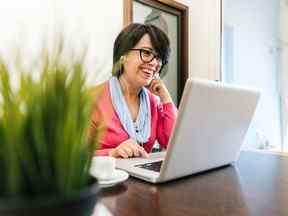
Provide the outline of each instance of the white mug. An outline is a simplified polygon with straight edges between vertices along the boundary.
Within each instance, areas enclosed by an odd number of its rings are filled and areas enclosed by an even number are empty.
[[[99,179],[109,179],[111,176],[112,178],[113,173],[115,170],[116,165],[116,161],[114,157],[106,156],[95,156],[97,157],[93,157],[91,165],[90,171],[92,175]]]

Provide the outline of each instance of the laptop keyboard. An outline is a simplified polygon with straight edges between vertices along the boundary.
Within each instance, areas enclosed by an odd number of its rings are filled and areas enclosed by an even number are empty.
[[[162,160],[160,161],[159,161],[148,163],[137,165],[134,166],[137,167],[146,169],[151,170],[156,172],[160,172],[161,167],[163,160]]]

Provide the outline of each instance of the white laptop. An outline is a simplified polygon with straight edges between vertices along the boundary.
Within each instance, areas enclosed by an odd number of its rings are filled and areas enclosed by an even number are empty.
[[[126,171],[132,176],[154,183],[159,183],[219,167],[230,164],[238,159],[241,145],[243,142],[253,116],[261,92],[254,89],[250,89],[237,86],[213,81],[188,79],[186,83],[179,108],[177,120],[166,151],[158,153],[151,153],[147,159],[141,158],[117,159],[116,163],[116,167]]]

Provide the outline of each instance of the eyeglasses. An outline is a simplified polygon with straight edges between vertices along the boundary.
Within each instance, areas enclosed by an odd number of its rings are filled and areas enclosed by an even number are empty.
[[[152,62],[154,58],[158,61],[158,64],[159,62],[161,66],[162,64],[162,60],[159,55],[155,54],[153,51],[146,49],[130,49],[130,51],[139,51],[139,54],[141,59],[144,63],[148,63]]]

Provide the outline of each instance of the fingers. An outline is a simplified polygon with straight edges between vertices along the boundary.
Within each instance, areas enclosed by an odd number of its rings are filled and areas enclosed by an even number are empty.
[[[121,147],[123,148],[119,148],[118,151],[118,155],[123,158],[127,158],[136,156],[137,158],[138,154],[138,151],[136,154],[135,150],[129,147]]]
[[[128,155],[131,157],[134,157],[132,156],[138,157],[140,153],[139,154],[139,150],[138,146],[139,148],[138,144],[133,140],[131,138],[127,144],[127,148],[129,148],[129,151],[132,153]]]
[[[154,79],[151,81],[150,88],[153,92],[155,85],[157,85],[158,84],[159,86],[159,80],[155,79]]]
[[[149,88],[151,92],[157,95],[161,89],[163,84],[161,80],[159,79],[155,79],[151,81],[150,88]]]
[[[126,153],[127,152],[123,150],[125,149],[118,149],[117,152],[117,157],[127,158],[130,156]]]
[[[134,147],[133,151],[133,155],[136,157],[142,156],[141,155],[141,153],[139,149],[140,148]]]
[[[139,146],[137,143],[136,144],[134,140],[131,144],[130,142],[130,147],[134,154],[133,155],[133,156],[138,157],[143,157],[147,158],[148,156],[148,154],[143,147]]]
[[[167,88],[162,80],[158,79],[156,79],[151,82],[149,90],[154,94],[160,97],[161,102],[164,103],[173,102],[172,98]]]
[[[161,85],[159,82],[155,84],[154,84],[152,88],[152,91],[158,93],[160,91]]]
[[[139,150],[142,157],[147,158],[148,158],[148,154],[143,147],[140,147]]]
[[[139,146],[134,140],[130,139],[122,143],[115,149],[116,153],[115,156],[118,157],[126,158],[133,157],[148,157],[148,154],[143,147]]]

